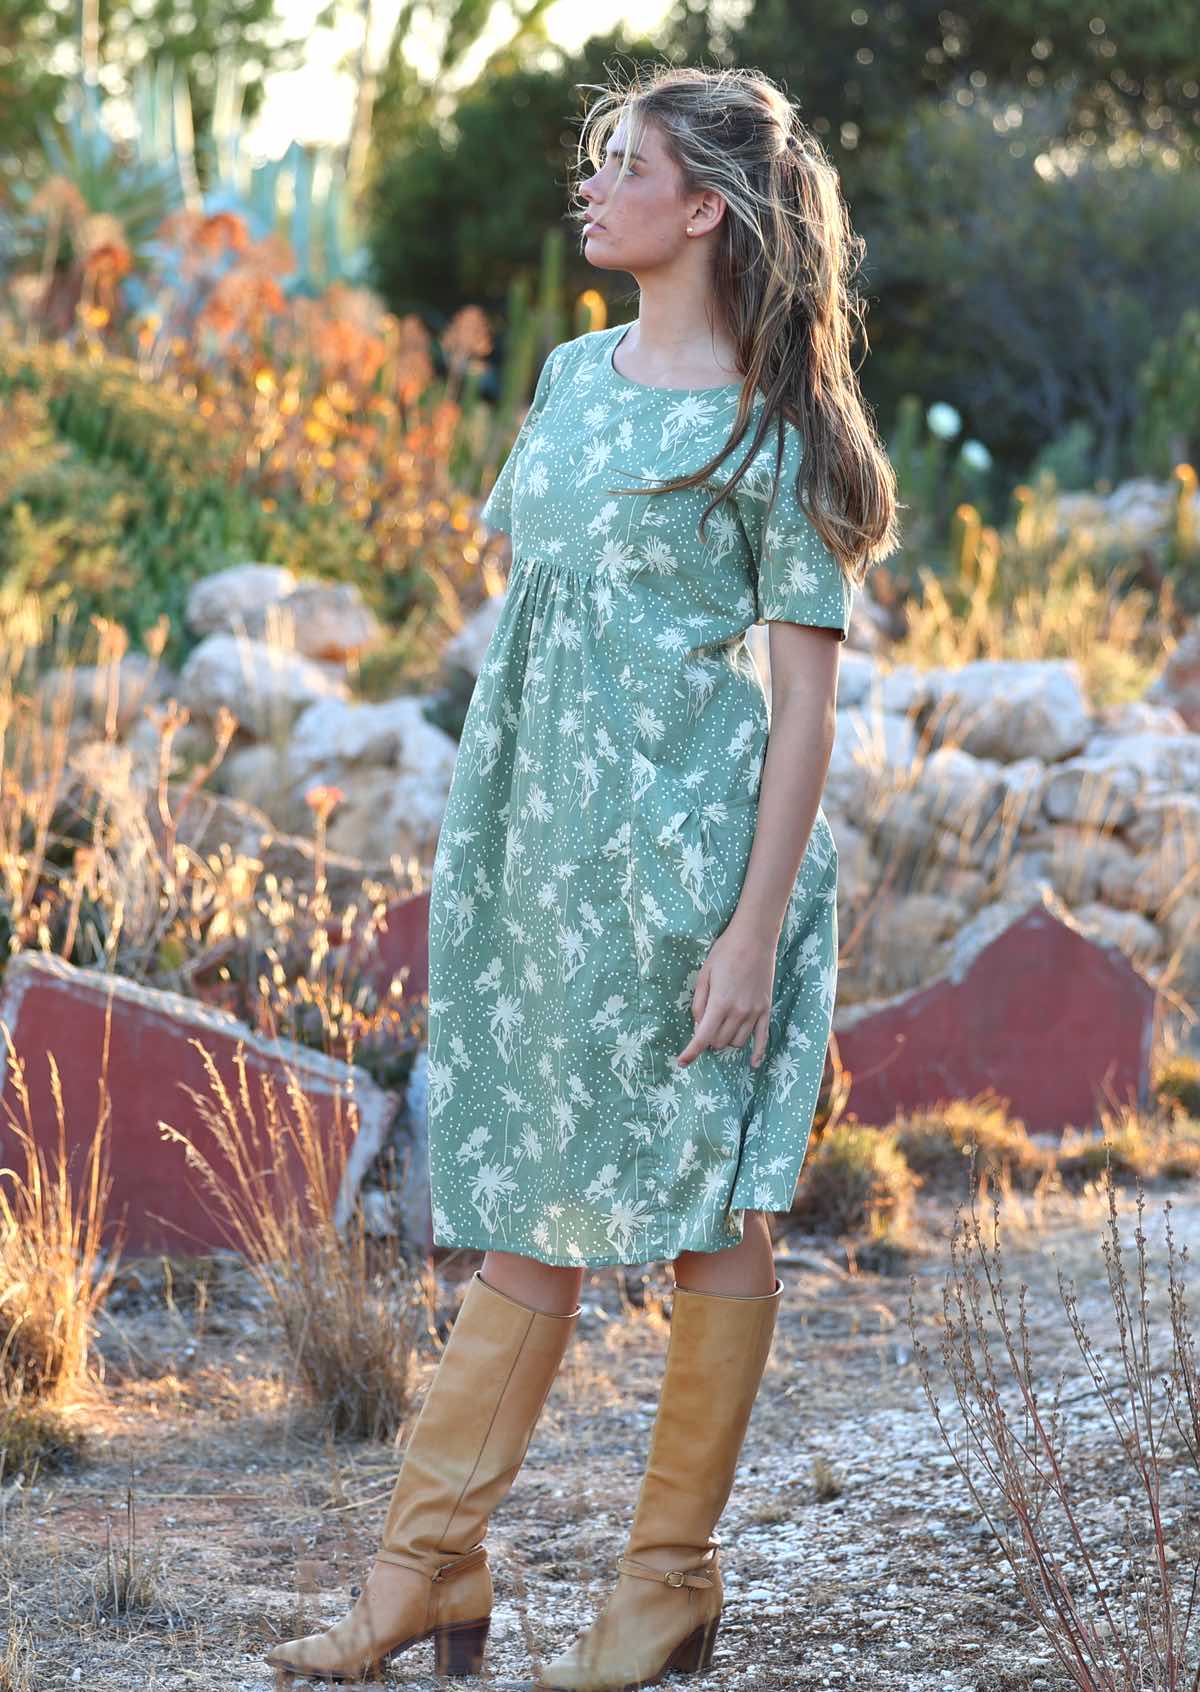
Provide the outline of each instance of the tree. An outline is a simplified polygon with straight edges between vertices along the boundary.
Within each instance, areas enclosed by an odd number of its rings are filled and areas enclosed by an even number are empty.
[[[308,36],[289,37],[283,29],[275,0],[191,0],[184,14],[174,0],[148,0],[146,5],[100,0],[58,9],[37,0],[6,0],[0,11],[0,168],[9,178],[21,174],[30,148],[37,143],[37,120],[54,115],[80,75],[91,71],[109,93],[123,91],[135,67],[147,59],[169,59],[186,67],[197,132],[204,132],[211,117],[219,62],[223,56],[239,64],[243,84],[242,115],[249,120],[260,110],[267,73],[295,68],[302,60]],[[333,16],[338,0],[331,0],[317,20],[322,24]],[[186,30],[179,27],[183,16],[189,20]]]
[[[981,0],[949,7],[940,0],[904,0],[904,4],[827,4],[796,10],[789,0],[756,0],[741,23],[713,45],[727,62],[755,66],[782,82],[833,155],[853,192],[869,183],[870,157],[887,144],[916,102],[935,95],[966,105],[978,94],[1023,103],[1054,90],[1065,91],[1063,138],[1096,145],[1132,130],[1172,144],[1200,162],[1200,43],[1194,0]]]
[[[996,114],[981,106],[946,113],[928,101],[915,108],[893,147],[880,158],[871,214],[861,225],[867,241],[866,278],[883,324],[877,380],[885,379],[892,398],[906,390],[947,399],[965,414],[968,428],[1015,468],[1075,420],[1086,420],[1097,443],[1095,473],[1114,477],[1127,469],[1126,448],[1138,407],[1135,375],[1156,338],[1177,324],[1194,295],[1194,231],[1200,215],[1200,171],[1177,168],[1161,152],[1130,145],[1122,162],[1060,146],[1055,139],[1062,126],[1060,96],[1044,101],[1012,131],[996,126]]]
[[[369,220],[375,283],[393,310],[423,309],[432,302],[447,316],[466,302],[499,308],[515,275],[536,269],[545,231],[565,221],[569,203],[568,176],[586,103],[576,84],[605,81],[620,56],[657,57],[659,50],[647,41],[630,42],[621,32],[591,40],[575,59],[552,50],[545,68],[513,66],[481,79],[458,100],[451,121],[419,121],[381,167],[374,187]],[[571,261],[566,282],[569,291],[597,285],[597,273],[579,255]]]

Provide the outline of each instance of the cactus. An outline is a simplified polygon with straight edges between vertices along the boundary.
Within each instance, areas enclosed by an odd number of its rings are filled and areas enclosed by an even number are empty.
[[[587,289],[580,294],[576,302],[574,316],[574,334],[577,335],[602,329],[607,326],[607,303],[603,295],[596,289]]]
[[[889,447],[889,455],[896,471],[897,483],[903,503],[911,509],[916,523],[924,525],[930,538],[940,529],[949,499],[956,497],[945,485],[948,441],[958,428],[958,417],[951,407],[936,402],[926,409],[914,395],[904,395],[898,404],[896,426]],[[910,528],[910,540],[916,541],[919,532]]]
[[[900,489],[906,496],[916,483],[916,465],[923,434],[923,408],[918,396],[905,393],[898,402],[896,413],[896,423],[888,449]]]
[[[546,352],[566,338],[566,314],[563,307],[564,289],[565,245],[562,226],[554,226],[547,230],[542,243],[537,309]]]
[[[1136,466],[1140,473],[1164,477],[1170,475],[1175,464],[1200,453],[1200,309],[1190,309],[1183,314],[1173,333],[1157,340],[1137,373],[1136,384],[1139,397],[1139,410],[1133,433],[1132,447]]]
[[[510,284],[506,305],[504,352],[499,368],[496,393],[496,417],[502,430],[515,410],[528,403],[539,368],[552,349],[572,333],[582,333],[603,323],[604,299],[590,290],[569,309],[565,297],[565,239],[562,227],[553,227],[544,236],[535,299],[531,302],[530,279],[521,275]]]
[[[956,507],[951,520],[950,561],[951,567],[961,587],[967,592],[979,578],[980,544],[982,533],[982,522],[977,507],[963,501]]]
[[[1200,559],[1196,518],[1197,472],[1191,464],[1179,463],[1172,470],[1174,489],[1171,533],[1169,545],[1170,564],[1175,568],[1193,567]]]

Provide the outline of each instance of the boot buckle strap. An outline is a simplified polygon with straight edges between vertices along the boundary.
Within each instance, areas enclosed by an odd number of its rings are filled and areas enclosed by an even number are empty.
[[[712,1584],[711,1577],[702,1566],[689,1569],[663,1570],[623,1554],[617,1561],[618,1570],[642,1578],[656,1580],[674,1588],[689,1587],[709,1588]]]
[[[485,1544],[481,1541],[464,1553],[438,1568],[432,1578],[437,1581],[462,1570],[483,1562],[486,1557]]]
[[[485,1542],[481,1541],[474,1546],[437,1567],[430,1575],[431,1581],[439,1581],[466,1568],[472,1567],[486,1560]],[[380,1547],[375,1554],[375,1559],[411,1569],[418,1573],[429,1573],[428,1564],[421,1559],[403,1551],[395,1552]]]

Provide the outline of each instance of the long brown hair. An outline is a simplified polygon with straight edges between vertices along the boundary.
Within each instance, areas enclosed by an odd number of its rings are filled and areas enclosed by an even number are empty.
[[[861,586],[869,566],[898,546],[896,479],[857,380],[851,349],[856,326],[866,342],[864,303],[852,285],[866,245],[851,227],[836,168],[782,91],[763,73],[739,68],[713,69],[659,65],[633,74],[626,86],[577,85],[601,91],[583,119],[575,168],[601,169],[607,140],[624,117],[628,135],[616,187],[621,185],[646,123],[653,121],[680,173],[685,195],[709,189],[720,193],[728,206],[717,237],[712,283],[716,306],[736,346],[744,379],[731,437],[718,456],[693,473],[654,486],[655,493],[701,484],[734,452],[747,432],[757,392],[765,399],[750,448],[729,482],[721,486],[701,517],[700,531],[756,458],[772,423],[776,432],[774,503],[780,491],[784,418],[797,426],[803,445],[795,492],[799,504],[853,581]],[[614,491],[646,494],[645,488]]]

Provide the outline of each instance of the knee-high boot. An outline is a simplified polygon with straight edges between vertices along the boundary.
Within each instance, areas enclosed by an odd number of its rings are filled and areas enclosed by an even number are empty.
[[[658,1682],[668,1670],[693,1671],[709,1667],[723,1602],[715,1528],[731,1492],[735,1470],[772,1341],[782,1289],[777,1277],[773,1293],[760,1296],[717,1295],[676,1287],[665,1371],[647,1464],[626,1549],[617,1561],[618,1581],[597,1619],[565,1652],[544,1665],[533,1685],[562,1692],[626,1692]]]
[[[451,1676],[480,1672],[494,1593],[483,1537],[489,1517],[514,1480],[582,1309],[558,1315],[525,1305],[489,1285],[476,1270],[460,1307],[423,1405],[403,1453],[374,1566],[350,1614],[328,1630],[278,1644],[266,1656],[283,1681],[291,1674],[333,1681],[360,1680],[412,1644],[433,1636],[437,1673]]]

